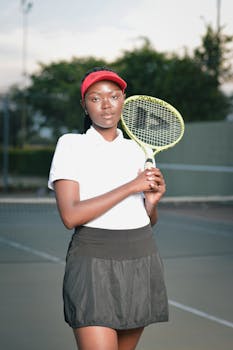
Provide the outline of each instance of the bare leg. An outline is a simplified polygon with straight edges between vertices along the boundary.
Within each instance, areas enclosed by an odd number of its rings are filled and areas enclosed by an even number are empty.
[[[73,330],[78,348],[78,350],[118,350],[118,343],[117,332],[113,329],[107,327],[95,326],[87,326],[89,327],[84,327],[78,328]]]
[[[117,331],[118,337],[118,350],[132,350],[136,349],[136,347],[142,334],[144,328],[143,327],[141,328],[125,330],[119,330]]]

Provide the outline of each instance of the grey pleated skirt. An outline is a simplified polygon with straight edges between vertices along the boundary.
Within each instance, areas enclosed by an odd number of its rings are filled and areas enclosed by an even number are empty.
[[[143,327],[156,322],[163,322],[168,320],[168,306],[166,289],[164,281],[163,267],[152,232],[151,226],[149,225],[138,229],[126,230],[112,230],[93,228],[83,226],[78,228],[73,235],[67,252],[66,265],[63,286],[64,313],[66,322],[73,328],[88,326],[103,326],[115,329],[129,329]]]

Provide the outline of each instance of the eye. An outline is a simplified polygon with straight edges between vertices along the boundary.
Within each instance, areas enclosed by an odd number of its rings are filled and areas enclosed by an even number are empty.
[[[119,93],[114,93],[112,96],[113,101],[114,100],[117,100],[121,98],[122,95]]]
[[[91,99],[91,101],[95,103],[100,101],[100,97],[96,96],[92,96]]]

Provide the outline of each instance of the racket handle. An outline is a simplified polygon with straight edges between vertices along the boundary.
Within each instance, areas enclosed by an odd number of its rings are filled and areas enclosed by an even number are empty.
[[[151,158],[147,158],[146,162],[145,163],[145,169],[149,169],[153,167],[153,159]]]

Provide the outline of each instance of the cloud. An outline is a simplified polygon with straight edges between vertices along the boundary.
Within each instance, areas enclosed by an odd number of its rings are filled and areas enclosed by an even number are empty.
[[[121,54],[123,50],[134,48],[141,42],[136,39],[143,36],[148,37],[155,49],[162,52],[182,52],[184,47],[191,49],[198,46],[205,31],[205,24],[201,18],[203,15],[206,22],[215,25],[216,17],[216,2],[212,0],[197,0],[192,2],[185,0],[146,0],[142,1],[136,0],[120,0],[114,3],[101,0],[92,3],[73,0],[67,2],[56,0],[42,0],[38,2],[34,1],[34,5],[29,15],[28,42],[27,56],[28,60],[28,70],[32,72],[38,69],[38,62],[48,63],[62,59],[69,60],[74,56],[78,57],[93,56],[112,61]],[[1,85],[5,84],[10,81],[14,82],[20,77],[22,69],[22,15],[18,1],[16,5],[15,0],[3,0],[5,4],[3,10],[0,14],[0,20],[3,27],[0,36],[1,58],[0,67]],[[232,15],[233,3],[222,2],[221,23],[226,24],[228,34],[233,28]]]

